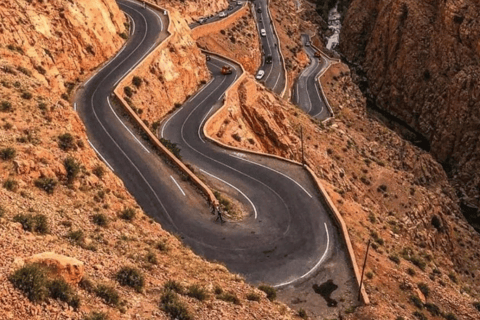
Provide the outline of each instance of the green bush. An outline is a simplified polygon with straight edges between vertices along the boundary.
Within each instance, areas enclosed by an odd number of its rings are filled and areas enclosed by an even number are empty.
[[[0,104],[0,111],[5,112],[11,112],[13,110],[12,105],[9,101],[2,101]]]
[[[0,205],[0,218],[2,218],[5,214],[6,211],[3,206]]]
[[[44,177],[37,179],[34,183],[36,187],[42,189],[49,194],[53,194],[58,182],[55,179],[47,177]]]
[[[126,40],[127,38],[128,40],[128,35],[124,32],[120,33],[119,34],[119,35],[121,38]]]
[[[49,282],[48,287],[49,293],[51,298],[60,300],[65,302],[69,305],[76,309],[80,308],[80,301],[79,297],[75,294],[69,284],[64,281],[66,280],[60,279],[56,279]]]
[[[432,303],[427,303],[424,305],[426,310],[430,312],[433,316],[438,316],[442,314],[440,308],[436,305]]]
[[[145,259],[146,261],[151,264],[155,264],[155,266],[158,262],[157,258],[155,253],[151,251],[150,251],[146,253]]]
[[[416,271],[414,269],[409,267],[407,270],[407,272],[410,276],[414,276],[416,275]]]
[[[457,320],[457,317],[452,313],[448,313],[444,315],[444,318],[447,320]]]
[[[108,225],[108,221],[107,217],[103,214],[99,213],[100,214],[95,214],[92,216],[92,220],[94,224],[99,225],[97,226],[105,227]]]
[[[161,240],[163,241],[159,241],[155,244],[155,248],[159,250],[160,251],[164,252],[168,251],[168,247],[165,241]]]
[[[92,312],[83,318],[83,320],[108,320],[108,315],[102,312]]]
[[[77,176],[80,171],[80,165],[77,161],[77,160],[72,157],[67,157],[64,161],[64,166],[67,173],[67,181],[70,185],[71,184]]]
[[[260,295],[257,294],[253,292],[249,293],[248,293],[246,297],[248,301],[254,301],[259,302],[261,298]]]
[[[193,316],[189,312],[185,305],[179,300],[178,295],[174,292],[170,290],[166,290],[161,297],[161,301],[160,305],[161,309],[165,311],[166,313],[170,315],[171,319],[182,320],[192,320]]]
[[[95,294],[99,297],[104,300],[105,303],[111,306],[118,306],[120,302],[120,297],[116,289],[110,286],[101,284],[97,286],[95,290]]]
[[[179,159],[181,159],[181,155],[180,154],[181,150],[177,145],[176,143],[172,143],[170,140],[162,138],[160,138],[160,142],[176,157]]]
[[[473,305],[480,313],[480,302],[474,302]]]
[[[133,221],[136,215],[135,209],[131,208],[125,208],[120,214],[120,218],[125,220],[128,221]]]
[[[8,148],[1,149],[0,152],[0,158],[3,160],[11,160],[15,158],[16,156],[16,151],[15,149],[11,147],[6,147]]]
[[[74,150],[76,149],[74,138],[70,133],[64,133],[66,134],[59,135],[58,138],[58,145],[61,149],[65,151]]]
[[[28,91],[24,91],[23,93],[22,91],[21,97],[26,100],[28,100],[32,99],[33,95],[29,92]]]
[[[420,320],[428,320],[428,319],[423,313],[419,311],[415,311],[414,313],[413,311],[413,316]]]
[[[266,285],[261,285],[257,288],[263,291],[267,294],[267,298],[271,301],[274,301],[276,298],[276,291],[273,287]]]
[[[164,285],[164,289],[167,291],[172,291],[181,294],[184,292],[184,289],[182,285],[176,281],[172,280],[168,280]]]
[[[9,191],[10,191],[14,192],[18,190],[18,182],[15,180],[11,178],[9,178],[4,182],[3,187]]]
[[[422,309],[423,309],[424,305],[423,304],[419,297],[415,295],[411,295],[413,296],[410,296],[410,300],[414,306],[415,305],[417,308]]]
[[[37,264],[29,264],[16,271],[11,275],[9,279],[15,288],[23,292],[31,302],[38,302],[43,301],[47,298],[49,293],[47,287],[47,283],[48,281],[45,269],[41,266]]]
[[[117,281],[123,286],[128,286],[133,288],[138,292],[140,292],[144,286],[144,277],[138,269],[131,267],[126,267],[124,266],[117,272],[116,277]]]
[[[25,231],[34,232],[41,234],[45,234],[49,232],[49,226],[48,221],[46,216],[42,214],[30,215],[32,214],[17,214],[13,219],[14,222],[19,222],[22,226]]]
[[[374,275],[373,272],[370,271],[366,273],[366,277],[369,279],[372,279]]]
[[[191,285],[190,287],[189,285],[186,295],[187,295],[200,301],[203,301],[207,299],[207,294],[206,290],[198,285]]]
[[[217,299],[232,303],[238,305],[240,305],[240,301],[238,297],[233,293],[226,292],[218,295],[217,294]]]
[[[217,295],[219,295],[223,293],[223,290],[220,286],[216,285],[214,289],[214,293]]]
[[[140,87],[143,81],[140,77],[136,76],[134,76],[132,80],[133,85],[134,85],[138,88]]]
[[[400,264],[400,258],[396,255],[389,255],[388,259],[389,258],[392,261],[397,264]]]

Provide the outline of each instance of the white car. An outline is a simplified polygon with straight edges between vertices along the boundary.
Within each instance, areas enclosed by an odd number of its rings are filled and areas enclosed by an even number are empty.
[[[266,37],[266,33],[265,29],[261,29],[260,34],[261,32],[261,36]]]
[[[263,70],[259,70],[256,76],[257,81],[258,80],[261,80],[263,77],[265,73],[265,71]]]
[[[227,15],[227,13],[225,12],[221,12],[219,15],[220,18],[226,17]]]
[[[239,6],[243,5],[243,2],[242,1],[238,1],[235,3]]]

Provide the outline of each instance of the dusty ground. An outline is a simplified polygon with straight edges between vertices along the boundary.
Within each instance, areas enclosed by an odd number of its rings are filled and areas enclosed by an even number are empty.
[[[460,319],[477,319],[479,314],[471,304],[478,299],[479,281],[479,255],[475,245],[480,240],[478,234],[467,224],[456,204],[456,197],[440,165],[434,161],[430,155],[402,140],[399,136],[366,115],[365,100],[350,77],[348,67],[338,64],[328,72],[323,82],[336,115],[335,121],[326,127],[286,102],[279,100],[250,78],[235,86],[227,102],[227,106],[212,123],[209,132],[224,143],[253,150],[271,153],[293,159],[300,160],[300,127],[303,127],[307,161],[321,178],[345,219],[353,244],[357,261],[363,261],[367,240],[372,240],[373,248],[370,252],[367,270],[366,287],[372,302],[371,306],[340,311],[351,314],[349,319],[393,319],[399,315],[410,319],[414,311],[428,314],[428,319],[439,319],[424,309],[417,309],[411,301],[413,295],[425,300],[431,310],[435,304],[446,314],[450,312]],[[427,298],[418,288],[428,288]]]
[[[228,57],[241,63],[247,72],[251,74],[255,74],[260,66],[261,62],[261,55],[259,38],[257,28],[249,6],[248,13],[249,14],[244,16],[235,23],[224,30],[212,30],[212,33],[207,36],[199,38],[197,42],[200,47]]]

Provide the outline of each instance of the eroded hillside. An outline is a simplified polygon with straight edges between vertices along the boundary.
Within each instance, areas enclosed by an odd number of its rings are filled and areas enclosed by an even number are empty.
[[[0,319],[85,319],[92,312],[104,312],[109,319],[153,318],[160,319],[170,318],[160,307],[167,286],[183,293],[165,298],[177,307],[182,305],[197,319],[253,318],[260,319],[291,319],[290,311],[283,305],[270,302],[264,293],[246,284],[239,276],[229,273],[223,265],[207,262],[195,255],[175,237],[162,230],[161,226],[145,215],[121,182],[97,156],[89,144],[84,126],[67,100],[77,80],[120,50],[123,40],[119,35],[125,32],[125,18],[113,1],[7,1],[0,4],[0,149],[0,253]],[[70,284],[70,290],[59,279],[44,280],[42,269],[24,269],[30,256],[51,251],[74,259],[62,258],[55,262],[70,265],[67,274],[60,273]],[[20,285],[33,278],[14,273],[19,270],[36,275],[35,285]],[[119,277],[119,271],[124,267],[130,268],[127,277]],[[126,285],[125,279],[131,279],[136,278],[134,289]],[[19,288],[31,294],[29,299]],[[184,290],[178,290],[177,282]]]
[[[474,0],[444,1],[353,1],[344,22],[341,37],[341,50],[351,62],[361,65],[365,71],[371,92],[378,107],[385,110],[404,121],[425,137],[430,144],[432,155],[443,165],[453,182],[462,201],[462,211],[476,227],[480,228],[479,176],[480,158],[479,122],[480,28],[480,3]]]
[[[178,11],[184,19],[186,19],[188,23],[195,21],[202,17],[214,15],[228,7],[228,1],[226,0],[211,1],[193,0],[152,0],[151,2],[156,4],[162,7],[170,10],[171,9]]]
[[[372,302],[370,306],[358,308],[349,319],[395,319],[398,315],[410,320],[414,312],[428,314],[428,319],[439,319],[437,308],[446,315],[450,313],[458,319],[476,319],[480,313],[472,306],[479,292],[479,261],[476,245],[480,237],[464,219],[457,204],[457,198],[442,168],[431,156],[401,139],[398,135],[366,116],[365,100],[356,85],[352,82],[348,68],[342,65],[329,71],[324,82],[336,115],[334,122],[326,126],[307,116],[298,108],[279,99],[249,77],[237,84],[229,95],[226,106],[210,123],[208,130],[211,136],[230,145],[277,155],[301,161],[300,128],[303,128],[306,160],[322,180],[345,220],[353,243],[357,261],[363,261],[368,238],[373,242],[367,269],[366,287]]]

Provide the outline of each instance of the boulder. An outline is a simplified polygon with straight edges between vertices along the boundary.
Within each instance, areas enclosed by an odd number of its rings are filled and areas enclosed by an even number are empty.
[[[67,282],[74,285],[78,284],[83,277],[84,273],[84,263],[74,258],[62,255],[57,254],[53,252],[45,252],[30,257],[25,259],[25,263],[37,263],[45,266],[49,268],[52,276],[58,276],[62,278]]]

